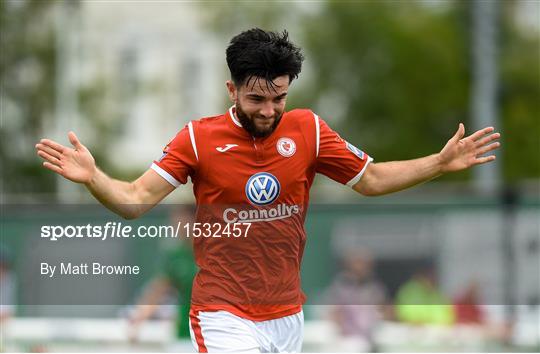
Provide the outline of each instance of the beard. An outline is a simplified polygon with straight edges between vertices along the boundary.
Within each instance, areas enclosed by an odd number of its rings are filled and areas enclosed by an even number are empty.
[[[258,127],[256,123],[255,124],[255,119],[261,117],[257,115],[248,115],[242,108],[239,102],[236,102],[236,115],[240,122],[243,128],[255,138],[263,138],[268,136],[275,130],[281,119],[283,113],[276,113],[276,115],[270,119],[274,119],[273,123],[269,126],[265,127]]]

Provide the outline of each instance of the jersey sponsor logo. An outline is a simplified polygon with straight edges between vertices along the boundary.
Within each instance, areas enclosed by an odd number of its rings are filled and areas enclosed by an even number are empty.
[[[270,204],[276,200],[280,192],[280,184],[277,178],[271,174],[266,172],[260,172],[251,176],[246,183],[245,192],[248,199],[252,204],[260,206],[261,205],[266,205]]]
[[[278,139],[277,144],[276,143],[277,150],[282,156],[287,157],[291,157],[296,151],[296,146],[295,142],[291,139],[286,137]]]
[[[233,148],[239,146],[236,144],[226,144],[225,146],[221,147],[216,147],[216,150],[223,153]]]
[[[300,214],[300,209],[298,205],[289,205],[282,203],[272,208],[266,209],[261,209],[239,210],[235,208],[228,208],[223,211],[223,220],[228,223],[232,223],[241,222],[246,223],[266,221],[270,221],[288,218],[295,214]]]
[[[356,147],[348,142],[346,142],[346,144],[347,148],[362,160],[366,159],[365,158],[365,153],[361,150]]]

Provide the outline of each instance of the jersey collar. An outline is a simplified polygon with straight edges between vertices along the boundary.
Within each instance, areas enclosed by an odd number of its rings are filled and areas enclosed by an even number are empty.
[[[229,108],[229,115],[231,119],[235,125],[241,128],[243,128],[240,122],[237,118],[234,112],[235,106],[236,105],[234,105]]]

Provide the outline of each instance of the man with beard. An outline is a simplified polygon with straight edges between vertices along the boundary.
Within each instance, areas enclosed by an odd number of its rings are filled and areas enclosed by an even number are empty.
[[[192,340],[197,351],[229,351],[300,352],[303,330],[302,305],[306,299],[300,287],[300,266],[306,238],[304,227],[310,188],[316,173],[320,173],[366,196],[380,195],[398,191],[432,179],[444,173],[456,171],[494,160],[495,156],[481,156],[498,147],[498,143],[491,143],[499,137],[490,126],[464,138],[463,124],[439,153],[414,160],[376,163],[361,150],[343,139],[313,112],[307,109],[299,109],[286,112],[285,107],[289,86],[300,72],[303,59],[300,49],[290,42],[286,30],[282,33],[268,32],[256,28],[241,33],[232,39],[225,55],[232,78],[226,84],[229,96],[234,105],[224,114],[189,122],[163,150],[163,154],[143,175],[133,182],[124,182],[110,178],[97,168],[91,154],[72,132],[67,135],[74,148],[68,148],[46,138],[36,145],[45,167],[75,182],[83,183],[100,202],[119,215],[131,219],[141,216],[190,177],[193,183],[197,207],[197,219],[201,228],[192,232],[205,235],[194,239],[194,254],[199,271],[194,280],[190,316]],[[246,237],[228,237],[237,231]],[[222,234],[216,235],[215,224],[219,226]]]

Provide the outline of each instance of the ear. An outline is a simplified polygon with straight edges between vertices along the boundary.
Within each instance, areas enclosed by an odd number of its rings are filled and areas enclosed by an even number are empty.
[[[232,81],[233,80],[227,80],[226,83],[227,88],[230,100],[234,103],[236,102],[238,93],[237,89],[235,85]]]

